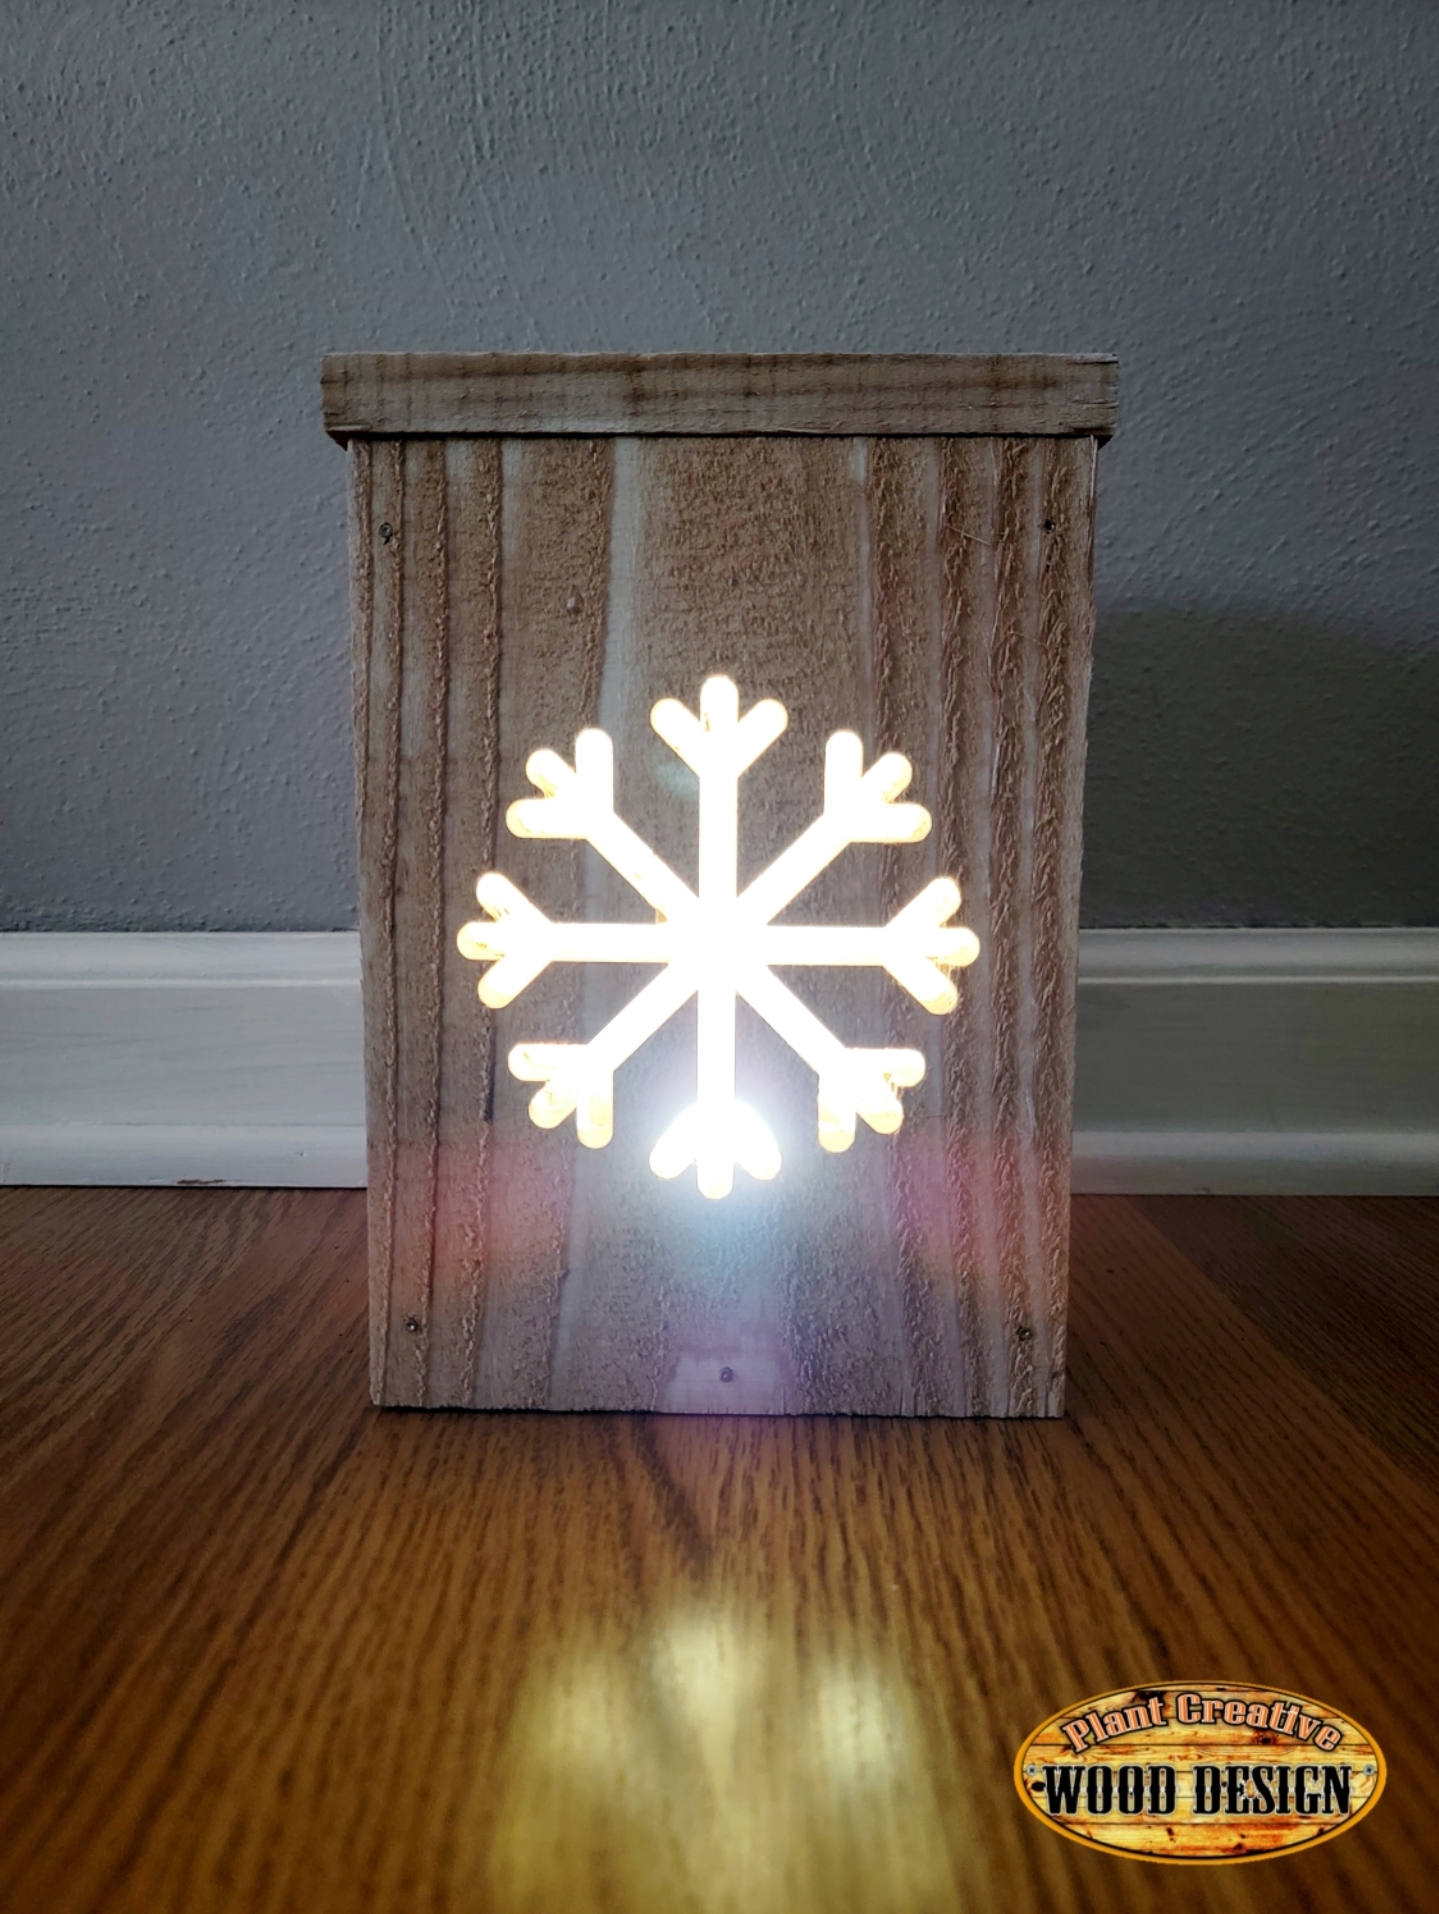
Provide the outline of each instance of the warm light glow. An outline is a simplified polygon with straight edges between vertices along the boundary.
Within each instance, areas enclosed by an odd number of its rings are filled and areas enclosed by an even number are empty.
[[[650,715],[653,728],[699,778],[698,892],[693,891],[614,812],[613,746],[604,732],[588,729],[576,738],[574,768],[549,749],[532,754],[526,772],[542,795],[512,803],[506,820],[516,836],[588,841],[658,913],[655,924],[557,923],[548,918],[499,872],[480,877],[476,896],[489,917],[463,926],[457,943],[464,956],[491,965],[477,985],[481,1001],[495,1009],[510,1003],[552,962],[662,965],[658,975],[587,1044],[531,1042],[514,1047],[508,1062],[515,1077],[541,1085],[529,1107],[536,1124],[554,1128],[573,1111],[580,1143],[599,1148],[612,1138],[614,1071],[690,999],[697,1001],[697,1100],[662,1135],[649,1157],[653,1171],[668,1179],[695,1165],[699,1190],[716,1199],[730,1193],[736,1163],[759,1180],[776,1176],[781,1159],[770,1129],[735,1094],[735,1002],[742,996],[817,1074],[819,1142],[828,1152],[848,1149],[860,1118],[879,1133],[893,1133],[903,1120],[897,1089],[920,1082],[925,1064],[918,1050],[848,1048],[772,973],[774,965],[882,967],[930,1012],[944,1015],[959,1001],[951,972],[973,962],[980,948],[971,930],[948,923],[960,904],[960,888],[949,878],[936,878],[885,926],[777,926],[772,922],[849,844],[918,842],[930,831],[930,814],[919,804],[896,802],[913,775],[903,755],[886,753],[865,773],[860,738],[839,732],[826,745],[823,813],[741,893],[737,887],[738,780],[786,727],[784,707],[765,699],[740,718],[737,687],[726,677],[712,677],[702,686],[698,718],[674,699],[661,700]]]

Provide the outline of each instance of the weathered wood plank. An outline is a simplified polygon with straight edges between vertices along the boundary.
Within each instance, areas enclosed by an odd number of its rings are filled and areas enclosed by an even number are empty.
[[[865,522],[861,560],[868,581],[869,640],[875,699],[875,749],[901,749],[918,766],[922,788],[913,793],[930,806],[935,825],[923,845],[882,852],[880,917],[890,918],[928,881],[941,873],[964,879],[947,807],[946,764],[964,745],[964,734],[950,723],[944,698],[945,614],[939,538],[944,504],[944,442],[884,440],[864,446]],[[921,1044],[927,1067],[923,1082],[905,1094],[905,1124],[891,1142],[891,1185],[895,1235],[906,1317],[913,1408],[916,1413],[972,1414],[989,1399],[976,1364],[976,1265],[961,1254],[949,1213],[944,1113],[949,1092],[942,1032],[922,1017],[917,1028],[904,994],[893,988],[886,993],[886,1041]],[[978,981],[975,967],[958,979],[962,1006],[969,1001]],[[966,894],[959,914],[971,926],[976,917]]]
[[[741,1005],[739,1095],[773,1118],[786,1164],[776,1183],[758,1186],[742,1175],[723,1204],[701,1197],[691,1175],[663,1183],[647,1167],[650,1147],[694,1096],[694,1009],[685,1010],[622,1070],[616,1140],[602,1153],[577,1153],[577,1219],[550,1404],[582,1408],[615,1402],[685,1411],[890,1410],[902,1399],[904,1355],[889,1227],[882,1140],[865,1131],[845,1158],[826,1157],[815,1144],[815,1086],[811,1072]],[[653,734],[648,715],[657,698],[674,695],[693,708],[702,677],[724,671],[740,686],[744,705],[776,696],[790,712],[789,728],[743,779],[740,884],[810,823],[821,803],[824,739],[864,715],[870,698],[857,640],[856,497],[844,440],[619,440],[616,450],[615,562],[600,719],[615,740],[622,811],[683,877],[695,881],[697,781]],[[875,921],[874,859],[851,850],[787,913],[791,921]],[[854,1014],[879,1001],[876,978],[835,972],[786,979],[818,1015],[859,1042]],[[594,1028],[640,981],[590,973],[588,1013]],[[607,873],[592,904],[597,916],[635,915],[635,897]]]
[[[658,437],[356,441],[355,580],[361,780],[377,1400],[415,1405],[931,1414],[1058,1414],[1062,1398],[1069,1114],[1094,442],[918,438]],[[827,736],[857,728],[867,751],[904,750],[936,827],[922,847],[852,846],[792,905],[787,921],[881,923],[939,873],[958,876],[983,955],[961,979],[961,1010],[936,1020],[877,972],[797,971],[785,980],[844,1042],[910,1044],[928,1059],[897,1139],[861,1132],[840,1158],[818,1150],[811,1071],[741,1005],[740,1092],[773,1119],[785,1164],[776,1184],[739,1183],[722,1205],[649,1172],[648,1150],[693,1093],[694,1007],[673,1018],[619,1073],[615,1139],[600,1153],[579,1148],[572,1123],[539,1131],[504,1060],[515,1042],[588,1038],[646,981],[644,970],[554,965],[499,1014],[475,1000],[478,971],[453,948],[481,869],[500,868],[552,918],[642,918],[640,900],[596,855],[566,842],[514,839],[500,824],[507,803],[530,792],[525,762],[543,744],[570,759],[577,731],[598,722],[615,742],[619,812],[684,878],[694,880],[696,780],[652,733],[648,711],[664,695],[693,706],[702,679],[718,671],[734,677],[746,705],[775,696],[790,710],[790,728],[745,776],[740,847],[742,884],[818,814]]]
[[[1033,931],[1035,778],[1038,742],[1034,724],[1038,609],[1039,514],[1043,448],[1007,443],[998,451],[993,551],[996,568],[996,613],[988,661],[993,717],[989,826],[991,921],[989,988],[994,1043],[992,1127],[988,1136],[998,1252],[997,1283],[990,1289],[990,1307],[999,1311],[1005,1373],[995,1392],[1006,1402],[1027,1402],[1028,1366],[1018,1331],[1032,1338],[1030,1291],[1038,1253],[1031,1071],[1034,1057]]]
[[[932,768],[921,795],[936,817],[928,871],[960,875],[964,916],[981,937],[981,958],[960,980],[961,1010],[929,1032],[927,1082],[916,1091],[895,1148],[895,1188],[908,1306],[917,1313],[911,1346],[931,1360],[921,1396],[950,1413],[1058,1413],[1061,1405],[1082,738],[1089,649],[1089,493],[1067,479],[1092,469],[1092,442],[1070,448],[1020,442],[948,441],[871,447],[871,559],[880,744],[922,753]],[[905,902],[902,853],[889,854],[885,913]]]
[[[1041,497],[1038,667],[1034,721],[1038,754],[1034,816],[1033,1113],[1039,1237],[1030,1294],[1029,1397],[1055,1415],[1062,1411],[1067,1317],[1071,1148],[1082,831],[1081,808],[1094,617],[1092,591],[1096,446],[1091,440],[1046,443]]]
[[[391,547],[398,546],[402,571],[394,878],[391,905],[395,986],[395,1187],[383,1399],[404,1402],[427,1399],[438,1185],[442,999],[447,931],[443,857],[446,821],[446,721],[449,698],[450,659],[446,527],[445,445],[437,440],[404,442],[402,518]]]
[[[547,745],[569,758],[576,733],[597,721],[608,609],[611,521],[612,447],[596,441],[511,442],[504,445],[500,708],[497,766],[500,810],[533,790],[524,770],[531,752]],[[494,1165],[486,1321],[473,1404],[480,1407],[545,1407],[549,1401],[561,1297],[570,1263],[576,1144],[571,1123],[559,1135],[538,1129],[527,1116],[534,1085],[516,1081],[504,1062],[513,1044],[525,1036],[574,1041],[582,1034],[585,979],[571,966],[551,966],[506,1013],[495,1014],[477,1003],[477,967],[461,960],[468,1014],[495,1024]],[[496,862],[540,909],[557,918],[584,916],[589,851],[563,841],[523,841],[499,827]],[[472,897],[479,868],[457,874],[451,935],[477,910]]]
[[[495,859],[500,831],[500,701],[501,455],[495,440],[454,440],[445,444],[445,511],[447,698],[444,773],[440,1049],[434,1251],[426,1338],[427,1372],[424,1400],[438,1404],[469,1404],[475,1395],[483,1319],[490,1295],[490,1223],[495,1199],[492,1112],[496,1072],[503,1069],[493,1019],[476,1014],[474,969],[460,956],[451,926],[454,902]]]
[[[353,455],[356,507],[351,521],[360,540],[351,556],[354,600],[355,711],[364,730],[358,742],[357,812],[360,880],[360,938],[364,998],[370,1270],[371,1385],[377,1399],[384,1399],[388,1375],[398,1162],[396,1125],[399,1064],[395,924],[402,659],[403,573],[399,536],[404,510],[403,442],[392,441]]]
[[[1074,435],[1106,439],[1115,429],[1117,362],[1105,356],[1018,355],[1004,356],[792,354],[770,355],[354,354],[331,355],[322,364],[325,429],[343,443],[356,435],[467,434],[761,434]]]

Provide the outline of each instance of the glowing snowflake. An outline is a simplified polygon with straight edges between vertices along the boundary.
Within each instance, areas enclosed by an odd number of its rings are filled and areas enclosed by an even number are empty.
[[[980,948],[972,931],[949,923],[961,900],[956,882],[938,877],[885,926],[785,926],[772,921],[848,844],[918,842],[930,830],[930,814],[919,804],[894,802],[910,783],[911,765],[900,753],[885,753],[866,773],[860,738],[841,731],[827,741],[822,815],[741,892],[736,888],[739,778],[786,728],[786,710],[770,699],[739,716],[738,688],[726,677],[713,677],[701,689],[699,718],[675,700],[662,700],[650,714],[654,730],[697,775],[699,783],[698,893],[692,891],[614,811],[612,746],[607,734],[590,728],[576,737],[574,768],[549,749],[530,757],[526,773],[543,795],[511,804],[507,824],[518,837],[586,840],[655,909],[655,924],[553,922],[497,871],[480,877],[476,896],[491,920],[466,923],[457,939],[464,956],[491,965],[477,985],[481,1001],[495,1009],[510,1003],[552,962],[662,965],[659,972],[589,1043],[521,1043],[509,1053],[512,1074],[541,1086],[529,1105],[534,1122],[550,1129],[574,1111],[580,1143],[598,1149],[612,1139],[614,1071],[689,1000],[698,996],[697,1101],[664,1132],[649,1158],[656,1174],[672,1178],[694,1163],[701,1192],[716,1199],[730,1193],[736,1162],[758,1179],[775,1176],[780,1155],[766,1123],[735,1097],[735,1000],[742,996],[818,1076],[818,1138],[833,1153],[849,1148],[860,1116],[877,1132],[893,1133],[903,1120],[897,1089],[921,1081],[925,1061],[915,1049],[845,1047],[773,973],[772,965],[882,967],[930,1012],[943,1015],[958,1002],[951,971],[972,963]]]

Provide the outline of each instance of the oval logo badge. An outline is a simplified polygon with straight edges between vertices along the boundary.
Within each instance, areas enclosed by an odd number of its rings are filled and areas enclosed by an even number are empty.
[[[1088,1846],[1135,1858],[1197,1864],[1250,1861],[1311,1847],[1346,1831],[1375,1805],[1386,1780],[1385,1758],[1371,1736],[1342,1711],[1286,1691],[1246,1683],[1163,1682],[1093,1697],[1054,1715],[1031,1734],[1017,1754],[1014,1773],[1019,1794],[1031,1811],[1055,1831]]]

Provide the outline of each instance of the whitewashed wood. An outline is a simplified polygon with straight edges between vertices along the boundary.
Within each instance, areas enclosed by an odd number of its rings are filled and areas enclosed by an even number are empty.
[[[1073,1183],[1077,1191],[1439,1194],[1439,930],[1241,930],[1081,932]],[[365,1158],[358,936],[341,934],[12,933],[0,935],[0,1183],[169,1184],[187,1180],[294,1187],[364,1186]]]
[[[377,1400],[421,1406],[914,1414],[1057,1414],[1062,1403],[1080,796],[1090,628],[1095,437],[666,436],[473,440],[489,464],[487,507],[459,510],[458,440],[424,436],[356,441],[353,512],[371,1205],[372,1377]],[[474,1003],[475,975],[453,950],[480,870],[496,863],[551,912],[612,917],[635,909],[619,878],[541,840],[522,847],[497,830],[502,805],[525,792],[528,754],[598,722],[615,741],[620,812],[682,874],[694,871],[696,794],[653,738],[648,711],[664,695],[691,701],[714,671],[787,706],[790,729],[743,781],[742,879],[800,833],[819,808],[825,738],[853,726],[870,753],[905,748],[938,829],[914,856],[856,846],[793,907],[796,920],[881,922],[940,870],[959,876],[982,948],[955,1017],[934,1020],[874,974],[807,972],[800,993],[847,1042],[905,1041],[926,1053],[928,1088],[894,1141],[863,1132],[843,1160],[817,1149],[810,1071],[761,1028],[742,1037],[740,1090],[774,1119],[786,1166],[775,1186],[740,1185],[721,1207],[648,1171],[649,1148],[692,1092],[692,1011],[678,1015],[622,1071],[616,1138],[602,1154],[580,1150],[571,1127],[538,1134],[525,1113],[530,1092],[498,1064],[516,1041],[594,1032],[638,984],[622,973],[561,968],[496,1016]],[[456,732],[456,687],[487,682],[467,739]]]
[[[385,437],[415,434],[754,434],[1081,435],[1103,440],[1114,431],[1118,362],[1103,355],[986,356],[798,354],[760,355],[351,354],[331,355],[322,364],[325,429],[342,443],[357,435]]]

